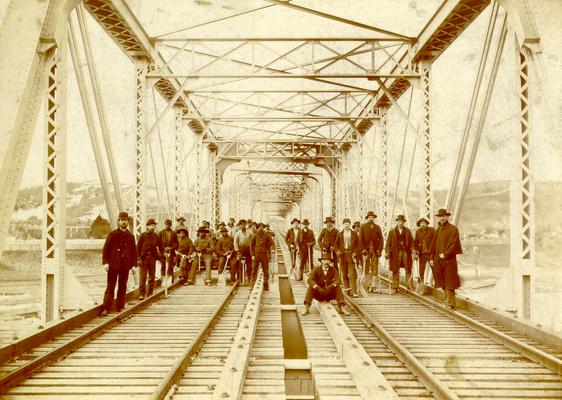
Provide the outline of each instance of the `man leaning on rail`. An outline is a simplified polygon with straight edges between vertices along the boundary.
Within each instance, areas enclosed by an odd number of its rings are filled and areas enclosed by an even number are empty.
[[[302,313],[303,316],[309,314],[309,309],[313,299],[315,299],[320,302],[336,300],[338,304],[340,312],[345,315],[351,314],[345,308],[345,302],[338,271],[334,266],[331,266],[331,257],[327,254],[323,254],[320,259],[321,265],[315,267],[309,277],[308,282],[308,286],[304,301],[304,310]]]
[[[120,212],[117,220],[118,228],[110,232],[105,241],[102,254],[102,262],[107,272],[107,287],[104,296],[102,314],[100,315],[105,316],[110,311],[112,306],[116,283],[118,286],[116,304],[118,312],[125,307],[125,299],[129,270],[136,265],[137,258],[136,251],[135,239],[132,233],[128,230],[129,218],[127,212]]]

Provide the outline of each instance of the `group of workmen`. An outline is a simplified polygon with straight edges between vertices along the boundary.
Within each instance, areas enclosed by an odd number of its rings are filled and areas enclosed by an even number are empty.
[[[203,221],[197,232],[197,236],[192,242],[183,217],[178,218],[176,227],[172,230],[172,222],[169,218],[164,221],[164,229],[156,232],[157,221],[149,218],[146,223],[146,230],[141,233],[136,244],[133,234],[128,231],[129,219],[128,213],[121,211],[117,222],[119,227],[108,234],[103,249],[102,262],[108,270],[107,285],[104,298],[102,315],[106,315],[111,310],[114,292],[117,284],[116,307],[118,311],[124,308],[128,275],[131,268],[139,267],[139,300],[152,295],[156,278],[156,262],[159,261],[161,268],[162,285],[167,287],[173,282],[175,270],[179,270],[179,278],[183,280],[185,285],[195,284],[197,272],[204,267],[204,285],[212,285],[211,272],[214,263],[220,274],[226,273],[228,267],[230,282],[241,281],[252,285],[256,282],[259,266],[264,270],[264,290],[269,290],[269,264],[273,242],[273,233],[269,229],[269,225],[241,219],[236,226],[233,217],[227,223],[221,222],[212,230],[208,221]]]
[[[438,222],[436,228],[430,227],[427,218],[419,218],[414,236],[407,226],[404,214],[396,216],[396,225],[388,232],[385,245],[381,227],[375,223],[377,216],[373,211],[368,211],[363,224],[357,221],[352,225],[350,218],[346,218],[342,220],[343,229],[339,232],[335,227],[335,220],[328,216],[323,223],[327,226],[321,230],[317,243],[321,250],[320,265],[312,269],[313,247],[316,243],[314,233],[309,227],[309,221],[305,219],[302,223],[295,217],[292,221],[292,226],[285,235],[285,240],[291,251],[292,271],[295,271],[297,280],[302,280],[304,268],[309,270],[308,287],[304,301],[305,307],[302,315],[308,314],[312,300],[325,301],[336,300],[342,313],[346,314],[343,292],[347,291],[351,297],[357,297],[357,267],[361,266],[363,273],[363,282],[370,293],[379,289],[379,260],[383,253],[392,276],[390,289],[392,294],[397,293],[401,267],[405,270],[407,287],[413,289],[412,273],[413,261],[417,260],[419,264],[417,280],[423,282],[427,264],[430,266],[436,288],[442,288],[446,294],[445,304],[453,310],[456,306],[455,290],[460,286],[456,256],[462,252],[458,228],[447,221],[451,214],[445,209],[440,209],[436,215]]]
[[[357,297],[357,266],[362,267],[365,288],[371,293],[379,289],[379,260],[382,255],[388,260],[388,269],[392,272],[391,295],[398,291],[400,268],[405,270],[407,286],[411,286],[413,260],[419,260],[417,279],[423,281],[427,264],[431,267],[436,287],[445,290],[447,306],[456,308],[455,291],[460,285],[456,256],[462,252],[458,228],[447,221],[451,213],[439,208],[437,228],[430,227],[428,219],[422,218],[417,221],[415,235],[405,226],[406,220],[403,214],[396,217],[396,226],[388,231],[385,245],[381,228],[375,221],[378,216],[372,211],[367,212],[365,223],[356,222],[352,225],[350,218],[343,219],[341,232],[335,228],[335,219],[327,216],[317,241],[308,220],[293,219],[284,239],[291,253],[291,272],[297,280],[302,280],[304,271],[308,272],[308,288],[305,296],[303,316],[308,314],[312,300],[325,301],[336,300],[342,313],[347,314],[343,293],[347,291],[351,297]],[[191,240],[183,217],[178,218],[176,227],[172,230],[172,220],[164,220],[164,229],[156,233],[157,221],[149,219],[137,242],[128,228],[130,218],[126,212],[121,212],[117,222],[119,227],[108,234],[103,249],[102,261],[108,272],[102,314],[106,315],[111,310],[115,288],[117,286],[116,307],[118,311],[124,308],[128,276],[131,268],[139,266],[139,300],[152,295],[155,283],[156,261],[160,261],[163,286],[167,287],[172,283],[175,268],[181,271],[179,275],[186,285],[194,285],[197,272],[204,266],[204,283],[211,286],[211,269],[215,262],[220,275],[230,270],[230,282],[242,281],[254,285],[260,265],[264,273],[264,290],[269,290],[269,263],[272,252],[274,234],[267,224],[241,219],[237,225],[232,217],[227,223],[219,223],[212,231],[209,222],[203,221],[197,232],[197,239]],[[313,268],[314,247],[317,243],[321,251],[320,264]]]

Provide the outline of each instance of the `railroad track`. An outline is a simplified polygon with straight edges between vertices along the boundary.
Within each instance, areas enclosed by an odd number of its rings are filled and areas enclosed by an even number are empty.
[[[46,343],[3,365],[0,390],[3,399],[37,398],[48,399],[70,398],[75,399],[172,398],[209,398],[220,381],[229,381],[224,376],[229,363],[235,362],[250,351],[255,331],[248,327],[252,319],[257,319],[263,284],[261,273],[252,291],[248,288],[230,287],[176,286],[169,297],[164,299],[159,292],[121,313],[98,318],[62,335],[50,343]],[[233,347],[240,352],[231,360]]]
[[[399,395],[408,398],[473,399],[562,399],[561,361],[556,356],[530,344],[511,337],[503,332],[461,313],[450,311],[429,300],[401,289],[398,295],[372,295],[368,298],[346,299],[356,313],[344,319]],[[407,373],[392,360],[389,349],[411,373]],[[420,391],[420,385],[412,380],[412,374],[427,387],[427,392]]]

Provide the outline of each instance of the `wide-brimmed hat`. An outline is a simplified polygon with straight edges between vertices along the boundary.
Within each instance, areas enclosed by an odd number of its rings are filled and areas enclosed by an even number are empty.
[[[164,222],[164,224],[168,224],[171,225],[172,223],[173,222],[169,219],[166,219]]]
[[[123,211],[119,213],[118,218],[119,219],[124,220],[128,220],[129,218],[129,216],[127,212]]]
[[[435,215],[439,217],[442,216],[449,216],[452,214],[450,213],[445,209],[444,208],[440,208],[437,214]]]
[[[149,225],[157,225],[157,222],[153,219],[149,219],[146,223],[147,227]]]
[[[351,223],[351,220],[348,218],[344,218],[342,222],[343,224],[348,223],[352,224]]]
[[[356,221],[353,223],[353,227],[360,227],[361,225],[362,224],[358,221]]]
[[[185,232],[186,235],[190,235],[189,234],[188,230],[184,227],[179,227],[176,231],[177,235],[178,234],[181,232]]]
[[[186,221],[186,219],[182,216],[179,217],[175,220],[178,222]]]
[[[246,224],[248,222],[244,219],[240,219],[242,220],[239,220],[238,225]]]
[[[302,223],[304,225],[310,225],[310,223],[308,219],[304,219]]]
[[[226,226],[221,226],[219,230],[221,231],[219,232],[228,232],[228,228],[227,230]]]
[[[333,218],[329,216],[327,217],[326,217],[324,222],[325,224],[328,223],[335,223],[335,222],[334,218]]]
[[[296,223],[294,222],[300,223],[300,220],[297,218],[293,218],[293,221],[292,219],[291,224]]]
[[[197,233],[203,232],[207,233],[209,231],[208,228],[204,227],[205,226],[200,226],[197,231]]]
[[[376,218],[378,216],[372,211],[368,211],[366,217],[364,218],[368,218],[372,216]]]
[[[324,253],[317,259],[320,261],[324,260],[322,259],[328,260],[332,260],[330,256],[328,255],[330,254]]]
[[[425,218],[424,219],[423,217],[419,219],[416,223],[417,226],[420,227],[422,221],[423,222],[425,221],[427,225],[429,225],[429,221]]]
[[[397,221],[401,220],[405,222],[406,220],[405,216],[403,215],[399,215],[396,217],[396,221]]]

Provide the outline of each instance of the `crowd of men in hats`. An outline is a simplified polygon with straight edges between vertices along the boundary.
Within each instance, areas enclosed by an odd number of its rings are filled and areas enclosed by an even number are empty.
[[[156,275],[156,261],[160,261],[162,284],[167,287],[172,283],[175,270],[179,270],[179,275],[186,285],[195,284],[198,271],[204,268],[204,285],[212,285],[211,275],[212,267],[215,263],[220,274],[230,271],[230,279],[232,283],[239,280],[253,285],[257,277],[259,266],[264,270],[264,289],[269,291],[269,264],[273,242],[273,233],[269,229],[269,225],[242,219],[236,224],[232,217],[227,224],[220,222],[212,231],[209,222],[203,221],[197,232],[197,236],[192,242],[183,217],[178,218],[176,227],[172,230],[172,221],[168,219],[164,221],[164,229],[156,233],[157,222],[153,219],[148,219],[145,231],[141,233],[136,243],[133,235],[128,229],[130,216],[125,212],[120,212],[117,223],[118,227],[107,236],[103,249],[102,262],[107,268],[107,287],[105,292],[102,315],[106,315],[112,308],[114,293],[117,285],[116,307],[118,311],[124,308],[127,283],[129,272],[133,267],[139,267],[139,300],[153,294]]]
[[[380,225],[375,222],[377,215],[372,211],[367,212],[364,223],[356,222],[352,225],[350,218],[342,219],[342,231],[336,230],[334,217],[327,217],[317,240],[308,220],[293,219],[284,239],[291,252],[291,270],[297,280],[302,280],[304,271],[308,272],[308,287],[304,302],[306,315],[313,298],[319,301],[336,300],[342,313],[346,313],[343,291],[347,291],[353,297],[357,297],[357,265],[361,266],[364,273],[363,282],[370,293],[378,290],[379,261],[383,254],[392,273],[391,294],[398,291],[400,269],[404,268],[407,282],[411,286],[413,260],[419,260],[419,276],[414,278],[423,281],[425,272],[429,263],[436,287],[445,290],[448,307],[455,308],[455,291],[460,285],[456,256],[463,253],[458,228],[448,222],[449,212],[440,208],[436,215],[439,221],[436,228],[430,228],[428,219],[422,218],[417,221],[417,229],[414,235],[406,225],[404,214],[396,216],[396,226],[389,231],[385,242]],[[119,311],[124,307],[128,275],[131,268],[138,266],[140,270],[139,288],[140,300],[153,293],[157,260],[160,264],[165,287],[172,282],[175,267],[179,270],[185,285],[195,284],[197,272],[204,266],[204,284],[210,286],[212,265],[216,263],[219,274],[230,271],[230,282],[240,281],[254,284],[260,266],[264,272],[264,289],[269,290],[269,264],[273,242],[269,225],[242,219],[236,225],[234,219],[218,224],[211,230],[210,223],[204,220],[198,229],[195,241],[190,240],[184,217],[178,218],[176,228],[172,230],[172,220],[164,221],[164,229],[157,233],[155,219],[148,219],[146,229],[139,237],[137,243],[128,229],[129,217],[126,212],[121,212],[117,221],[118,227],[109,234],[104,245],[102,259],[108,273],[103,305],[103,315],[111,310],[116,285],[117,289],[116,307]],[[320,264],[313,268],[313,249],[317,243],[321,251]]]

